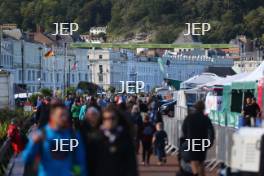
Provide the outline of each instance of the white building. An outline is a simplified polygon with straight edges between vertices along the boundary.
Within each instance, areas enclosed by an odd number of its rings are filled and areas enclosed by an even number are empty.
[[[234,65],[233,69],[238,73],[245,72],[251,72],[255,70],[263,61],[259,60],[242,60],[238,61],[234,61]]]
[[[119,51],[103,49],[98,50],[88,50],[88,58],[90,66],[90,74],[92,82],[97,84],[107,90],[111,86],[115,87],[117,90],[121,90],[121,85],[120,81],[143,81],[145,84],[145,91],[147,92],[151,91],[154,87],[162,85],[164,78],[167,78],[184,81],[193,76],[201,73],[205,71],[208,67],[212,66],[217,67],[233,67],[233,61],[229,59],[222,57],[189,56],[175,55],[165,55],[162,59],[164,64],[160,65],[157,58],[139,57],[130,52]],[[163,72],[161,67],[163,67]]]
[[[90,30],[90,34],[97,35],[101,33],[102,33],[106,34],[107,27],[91,27]]]
[[[88,69],[87,56],[87,49],[80,49],[68,50],[66,60],[64,54],[64,48],[55,48],[55,56],[47,59],[43,55],[50,49],[43,45],[38,43],[34,43],[10,38],[7,38],[2,41],[2,49],[1,51],[2,55],[0,58],[0,66],[7,70],[11,71],[14,75],[15,85],[26,85],[27,89],[27,92],[37,92],[40,88],[61,89],[68,86],[76,86],[81,81],[89,81],[89,73]],[[64,75],[68,75],[67,76],[64,82]],[[76,67],[73,69],[74,63],[76,63]]]
[[[127,72],[127,66],[126,62],[127,58],[118,51],[108,50],[89,50],[88,53],[88,59],[90,66],[90,74],[88,74],[92,77],[90,79],[93,83],[97,84],[105,89],[108,89],[110,85],[116,87],[118,86],[119,82],[123,80],[127,80],[126,74],[123,74]]]

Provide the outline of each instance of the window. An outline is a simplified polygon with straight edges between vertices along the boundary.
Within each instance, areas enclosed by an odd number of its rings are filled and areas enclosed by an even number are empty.
[[[46,82],[46,73],[43,73],[43,81]]]
[[[37,73],[38,80],[39,79],[40,79],[41,76],[39,75],[41,75],[39,70]]]
[[[99,82],[103,82],[103,75],[101,74],[97,75],[99,76],[98,80],[99,78]]]
[[[99,59],[103,59],[103,56],[101,55],[99,55]]]
[[[60,76],[58,72],[56,75],[56,81],[57,83],[60,82]]]
[[[23,80],[22,79],[22,70],[19,70],[18,77],[19,77],[19,81]]]
[[[101,65],[99,65],[99,73],[103,73],[103,66]]]
[[[33,69],[32,74],[32,80],[35,81],[35,71]]]
[[[79,73],[78,75],[79,79],[78,77],[79,81],[81,81],[81,73]]]
[[[28,81],[31,81],[31,72],[32,71],[28,70]]]
[[[72,76],[72,82],[75,82],[75,77],[73,73]]]
[[[85,76],[85,80],[88,81],[88,74],[86,72]]]
[[[53,81],[53,75],[54,74],[50,73],[50,79],[52,83]]]

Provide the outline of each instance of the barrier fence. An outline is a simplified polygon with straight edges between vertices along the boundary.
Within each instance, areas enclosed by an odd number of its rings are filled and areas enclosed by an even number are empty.
[[[10,139],[7,139],[3,144],[0,149],[0,175],[5,175],[7,173],[8,169],[9,162],[13,154],[12,147],[11,148],[11,143]]]
[[[220,116],[213,116],[214,120],[212,120],[212,121],[214,125],[215,133],[215,141],[213,146],[209,149],[207,157],[207,160],[215,160],[219,162],[223,162],[229,166],[230,166],[231,158],[231,150],[233,143],[232,135],[235,133],[237,129],[236,127],[237,123],[235,122],[231,122],[235,125],[234,126],[228,125],[224,122],[223,123],[223,118],[226,119],[230,118],[228,113],[226,113],[224,118],[221,113]],[[169,147],[178,150],[179,144],[179,140],[182,135],[182,129],[181,129],[184,118],[187,116],[188,111],[186,107],[176,106],[175,107],[175,116],[172,118],[164,118],[164,129],[167,133],[168,135]],[[233,119],[234,114],[231,114]]]

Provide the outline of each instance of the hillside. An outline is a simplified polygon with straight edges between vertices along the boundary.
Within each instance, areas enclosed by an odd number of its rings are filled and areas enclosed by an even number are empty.
[[[80,33],[87,32],[91,26],[97,26],[108,25],[109,39],[114,40],[121,40],[125,38],[132,38],[141,33],[150,34],[150,41],[156,42],[167,43],[173,42],[179,33],[184,28],[184,24],[190,22],[209,22],[214,27],[207,35],[201,38],[201,41],[209,43],[226,42],[233,38],[239,34],[245,34],[251,38],[260,37],[264,34],[264,0],[0,0],[0,23],[16,23],[25,30],[34,30],[36,24],[40,24],[48,31],[52,31],[52,22],[78,22],[81,28]]]

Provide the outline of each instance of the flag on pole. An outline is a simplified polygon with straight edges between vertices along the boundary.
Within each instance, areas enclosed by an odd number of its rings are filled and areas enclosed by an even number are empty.
[[[55,55],[52,49],[51,49],[46,53],[45,53],[44,57],[47,59],[54,56]]]
[[[160,67],[161,72],[164,74],[165,70],[164,69],[164,63],[162,59],[163,58],[158,58],[158,62]]]
[[[77,64],[78,62],[76,60],[72,66],[72,70],[77,70]]]

